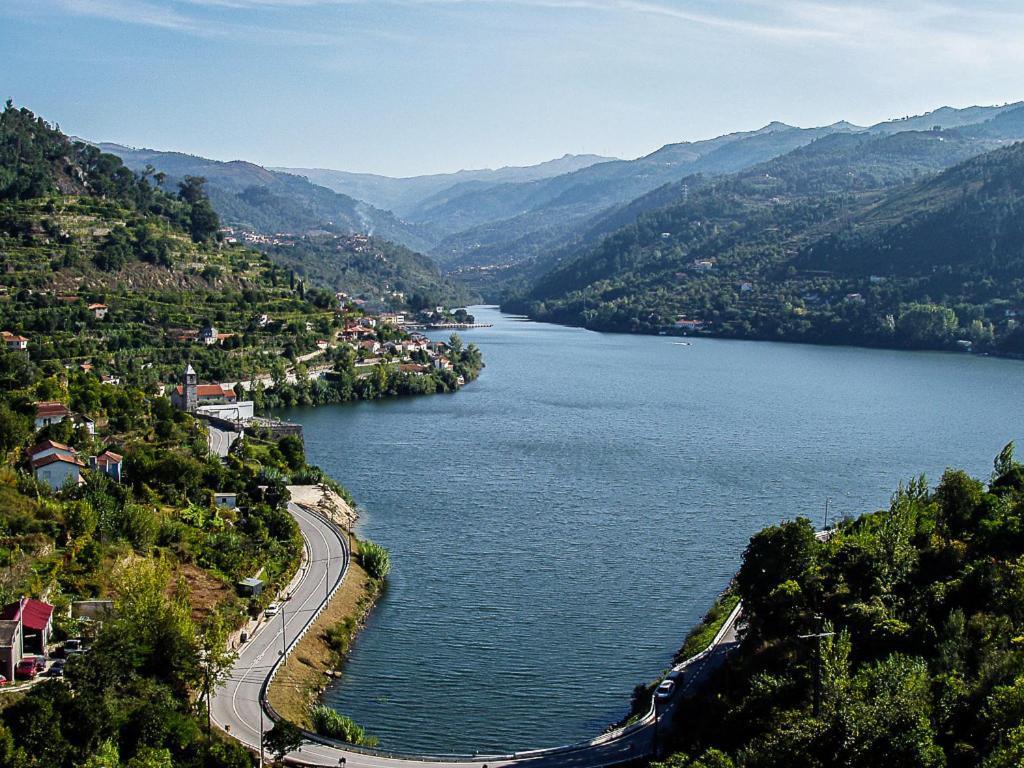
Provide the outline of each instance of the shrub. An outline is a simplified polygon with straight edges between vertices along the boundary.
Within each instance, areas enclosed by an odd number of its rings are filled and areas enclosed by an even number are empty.
[[[310,718],[316,733],[348,743],[359,746],[376,746],[377,739],[366,734],[364,729],[357,724],[349,717],[335,711],[323,705],[316,705],[310,709]]]
[[[373,579],[384,579],[390,571],[390,555],[385,547],[370,541],[360,541],[358,548],[358,553],[361,565]]]

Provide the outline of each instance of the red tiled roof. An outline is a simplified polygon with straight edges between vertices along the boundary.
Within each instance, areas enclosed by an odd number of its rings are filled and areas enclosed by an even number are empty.
[[[233,388],[225,388],[220,385],[211,384],[209,385],[199,384],[197,387],[197,397],[235,397],[236,394]],[[183,395],[183,389],[182,385],[178,385],[176,391],[178,395]]]
[[[14,334],[5,331],[0,333],[4,342],[26,342],[30,340],[25,337]]]
[[[0,619],[14,621],[20,618],[24,626],[33,630],[40,631],[46,628],[49,623],[53,613],[54,607],[39,600],[30,598],[23,598],[19,601],[5,606],[0,614]]]
[[[100,303],[89,304],[88,309],[92,310],[99,309],[108,309],[107,305]]]
[[[97,464],[105,464],[109,463],[116,464],[122,462],[123,456],[108,450],[96,457]]]
[[[50,440],[47,440],[28,450],[29,456],[33,456],[46,450],[55,449],[71,454],[75,451],[68,446],[58,442]]]
[[[36,417],[39,418],[50,416],[56,416],[61,415],[65,416],[70,415],[69,409],[60,402],[52,401],[36,402]]]
[[[76,465],[80,467],[85,467],[84,463],[80,459],[57,453],[31,462],[33,469],[38,469],[57,462],[61,462]]]

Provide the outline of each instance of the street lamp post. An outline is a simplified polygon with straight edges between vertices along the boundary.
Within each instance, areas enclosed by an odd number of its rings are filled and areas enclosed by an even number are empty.
[[[281,601],[281,608],[280,612],[282,619],[282,656],[284,656],[284,663],[287,664],[287,656],[286,631],[285,608],[285,603],[287,596]]]

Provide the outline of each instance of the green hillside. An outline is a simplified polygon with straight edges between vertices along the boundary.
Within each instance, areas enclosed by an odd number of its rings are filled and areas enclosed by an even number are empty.
[[[674,754],[655,768],[776,768],[783,766],[866,768],[888,765],[922,768],[1016,768],[1024,763],[1024,596],[1020,570],[1023,560],[1024,466],[1014,459],[1012,443],[997,459],[990,479],[978,480],[961,471],[947,470],[933,490],[920,478],[897,490],[889,508],[841,523],[826,541],[818,539],[810,521],[802,518],[765,529],[752,538],[735,581],[735,592],[742,598],[745,621],[741,645],[706,687],[680,705],[664,746]]]
[[[475,296],[467,289],[443,278],[431,260],[412,249],[425,250],[435,241],[429,230],[400,221],[392,214],[313,183],[304,177],[267,169],[244,161],[221,162],[179,153],[130,148],[103,143],[98,146],[119,156],[128,167],[172,189],[180,180],[191,176],[205,179],[205,191],[222,222],[242,239],[271,255],[274,261],[307,276],[311,282],[356,296],[363,295],[378,302],[391,292],[428,294],[447,304],[465,303]],[[372,236],[374,257],[363,256],[348,244],[364,235]]]
[[[543,318],[601,329],[647,332],[700,332],[738,337],[950,349],[959,341],[969,341],[979,350],[1017,353],[1022,339],[1011,314],[1022,299],[1015,217],[1020,148],[1003,149],[977,159],[979,140],[967,132],[952,130],[882,134],[833,135],[741,174],[700,186],[673,204],[648,213],[582,252],[565,254],[562,263],[505,306]],[[951,271],[951,262],[971,263],[977,270],[971,275]],[[934,179],[936,173],[966,159],[963,164]]]

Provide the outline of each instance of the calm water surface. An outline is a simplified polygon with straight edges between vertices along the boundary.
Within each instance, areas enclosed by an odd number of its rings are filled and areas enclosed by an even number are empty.
[[[853,515],[885,505],[896,484],[921,472],[936,480],[945,467],[958,465],[987,478],[994,455],[1010,440],[1024,437],[1024,369],[1018,362],[963,356],[698,339],[684,347],[667,338],[612,335],[526,322],[478,307],[475,316],[495,327],[463,334],[482,349],[487,367],[480,379],[455,395],[290,411],[287,416],[304,424],[309,458],[350,488],[364,509],[358,532],[389,547],[394,563],[389,589],[358,641],[342,680],[325,698],[392,749],[460,752],[523,749],[587,739],[624,714],[634,685],[656,676],[738,566],[747,539],[765,524],[802,514],[821,522],[825,496],[832,496],[835,513]]]

